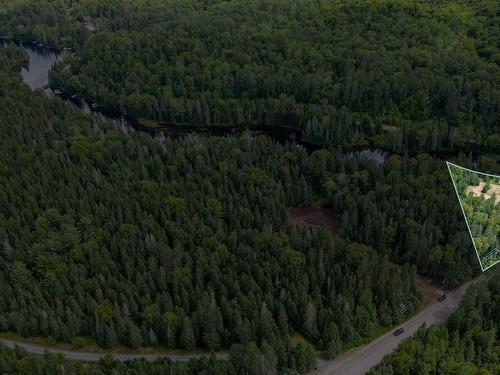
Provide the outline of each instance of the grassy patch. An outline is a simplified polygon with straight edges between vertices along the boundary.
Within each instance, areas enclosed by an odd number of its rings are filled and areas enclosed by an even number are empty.
[[[391,326],[382,326],[378,325],[372,329],[369,335],[348,341],[344,343],[343,347],[342,352],[346,352],[352,349],[368,344],[373,341],[390,331],[401,325],[421,312],[427,305],[420,304],[417,309],[412,315],[407,317],[402,321]]]
[[[363,337],[356,339],[358,340],[353,341],[353,347],[355,347],[365,345],[383,335],[392,329],[394,327],[388,326],[383,326],[377,325],[371,332],[368,336]]]
[[[143,347],[136,349],[123,346],[117,346],[112,348],[106,349],[101,348],[91,336],[78,336],[73,339],[71,343],[65,342],[57,342],[51,337],[34,336],[30,337],[26,337],[14,332],[0,332],[0,338],[8,339],[23,342],[34,344],[55,349],[89,352],[123,353],[132,354],[152,354],[156,353],[161,354],[183,354],[198,353],[210,355],[211,351],[204,349],[189,350],[181,349],[172,349],[161,346],[151,347]]]
[[[294,333],[291,337],[291,342],[293,346],[297,346],[300,342],[301,343],[305,345],[309,345],[313,346],[306,338],[301,335],[297,333]]]
[[[160,127],[160,123],[158,121],[144,118],[138,118],[137,121],[138,124],[149,128],[156,128]]]

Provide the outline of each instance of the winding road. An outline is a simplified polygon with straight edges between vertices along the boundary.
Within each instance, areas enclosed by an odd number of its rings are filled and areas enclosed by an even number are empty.
[[[36,355],[44,355],[45,353],[58,354],[63,354],[66,359],[90,362],[96,362],[102,359],[108,353],[104,352],[97,352],[75,351],[60,349],[39,345],[29,343],[21,341],[0,338],[0,343],[12,349],[16,347],[16,346],[22,348],[27,352]],[[149,361],[153,361],[162,358],[168,358],[174,361],[186,361],[204,356],[209,356],[211,353],[192,353],[180,354],[158,353],[117,353],[111,352],[112,355],[115,360],[123,361],[137,359],[144,359]],[[219,359],[228,359],[228,353],[223,352],[214,354]]]
[[[401,325],[405,329],[404,333],[397,337],[393,335],[393,330],[387,333],[368,344],[344,353],[340,355],[332,361],[318,360],[318,365],[316,370],[311,373],[315,375],[359,375],[364,374],[370,369],[375,366],[387,355],[394,351],[401,342],[413,335],[422,324],[428,325],[443,323],[458,307],[469,286],[487,277],[483,274],[446,295],[447,299],[443,302],[436,302],[430,305],[418,314]],[[29,353],[37,355],[42,355],[46,353],[63,354],[66,359],[92,362],[99,361],[107,352],[97,352],[75,351],[60,349],[28,343],[26,342],[0,338],[0,343],[10,348],[21,347]],[[146,360],[151,361],[161,358],[168,358],[175,361],[184,361],[209,355],[209,353],[188,353],[180,354],[158,353],[116,353],[111,353],[114,359],[122,361],[142,358]],[[218,359],[228,359],[228,352],[214,353]]]

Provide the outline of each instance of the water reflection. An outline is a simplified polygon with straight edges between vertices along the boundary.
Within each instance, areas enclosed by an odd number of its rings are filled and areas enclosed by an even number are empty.
[[[55,63],[61,58],[60,54],[52,50],[41,48],[34,48],[30,46],[25,46],[25,50],[29,56],[29,60],[28,67],[21,67],[21,74],[24,81],[26,83],[33,89],[47,89],[49,81],[48,76],[50,70]]]
[[[346,154],[347,158],[351,158],[355,157],[360,160],[369,160],[378,165],[384,164],[389,154],[385,151],[379,149],[373,148],[369,148],[371,149],[366,149],[359,151],[354,152],[350,152]]]
[[[153,136],[162,138],[169,137],[175,137],[190,136],[195,134],[198,136],[221,136],[242,134],[245,130],[244,128],[234,127],[219,127],[201,128],[176,125],[170,125],[159,128],[148,128],[128,119],[124,119],[116,114],[108,114],[105,109],[98,106],[93,109],[86,103],[84,99],[76,95],[69,96],[65,95],[61,95],[61,97],[76,105],[84,113],[96,112],[102,115],[106,114],[109,120],[118,122],[121,128],[125,130],[138,130],[145,131]],[[33,89],[43,89],[47,94],[51,95],[52,91],[48,86],[49,80],[48,78],[49,72],[53,65],[62,58],[61,54],[53,50],[41,48],[35,46],[25,45],[25,49],[29,56],[29,63],[27,68],[22,68],[21,73],[23,80]],[[310,151],[323,148],[321,146],[301,141],[301,137],[299,133],[278,127],[263,127],[260,129],[254,129],[249,133],[256,135],[265,134],[280,142],[291,142],[304,149]],[[346,157],[351,158],[355,157],[361,160],[370,160],[379,165],[383,164],[387,159],[388,153],[378,149],[368,148],[363,150],[346,152]]]

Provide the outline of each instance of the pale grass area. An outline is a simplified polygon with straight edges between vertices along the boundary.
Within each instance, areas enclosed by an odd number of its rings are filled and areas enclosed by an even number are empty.
[[[490,182],[490,188],[487,193],[482,193],[482,190],[485,184],[484,181],[481,181],[478,186],[469,186],[468,191],[476,196],[480,196],[483,194],[485,199],[489,199],[491,198],[494,193],[495,195],[495,202],[497,205],[500,201],[500,184],[497,184]]]

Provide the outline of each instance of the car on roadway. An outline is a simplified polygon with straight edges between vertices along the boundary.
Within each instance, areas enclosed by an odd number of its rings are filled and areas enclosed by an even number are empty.
[[[446,300],[446,296],[444,293],[443,295],[439,296],[437,300],[439,302],[444,302],[442,301]]]
[[[404,328],[398,328],[393,334],[395,335],[393,336],[398,336],[402,334],[404,332]]]

